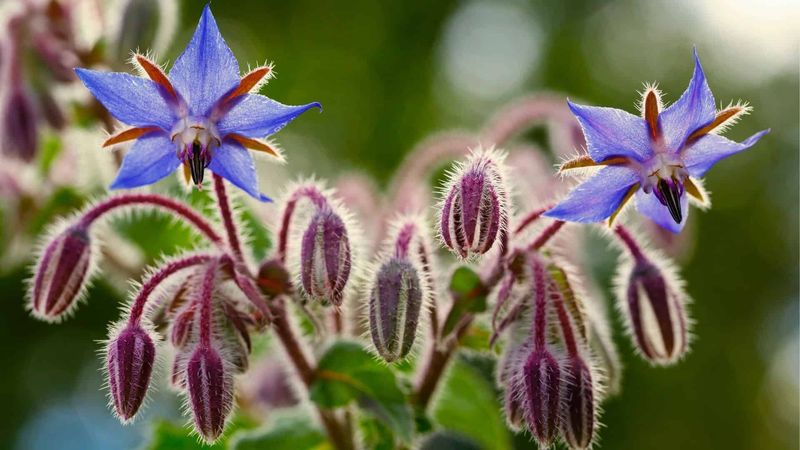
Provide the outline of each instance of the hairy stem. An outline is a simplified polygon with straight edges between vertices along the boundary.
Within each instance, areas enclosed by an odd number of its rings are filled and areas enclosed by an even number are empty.
[[[619,225],[614,228],[614,232],[620,240],[629,251],[632,257],[637,261],[641,261],[646,259],[646,258],[641,247],[637,242],[630,231],[629,231],[621,225]]]
[[[538,250],[542,248],[565,224],[563,221],[557,220],[542,231],[540,235],[536,238],[534,242],[529,245],[529,250]]]
[[[139,205],[145,205],[152,206],[170,213],[184,220],[216,245],[222,245],[223,241],[221,236],[215,231],[213,226],[202,216],[193,209],[183,203],[164,196],[153,194],[123,194],[110,197],[91,207],[80,219],[80,226],[88,227],[101,217],[108,213],[123,207],[129,207]]]
[[[226,231],[228,243],[231,250],[238,261],[244,261],[244,257],[238,233],[227,194],[223,178],[214,173],[213,180],[219,211]]]
[[[159,285],[172,275],[184,269],[194,266],[206,263],[212,259],[212,255],[202,254],[198,254],[171,261],[166,264],[156,272],[151,275],[143,284],[139,292],[133,302],[129,315],[128,321],[130,325],[134,325],[138,324],[144,311],[145,306],[151,295]]]
[[[295,190],[287,201],[284,209],[278,236],[278,243],[277,256],[281,262],[285,262],[288,243],[288,239],[290,224],[298,202],[304,198],[309,199],[317,208],[321,208],[327,206],[327,201],[323,193],[316,188],[318,187],[311,185],[304,185],[299,187]]]
[[[219,265],[219,258],[214,258],[208,262],[203,275],[200,296],[201,307],[200,316],[200,341],[202,346],[210,349],[211,339],[212,317],[212,309],[213,293],[217,270]]]

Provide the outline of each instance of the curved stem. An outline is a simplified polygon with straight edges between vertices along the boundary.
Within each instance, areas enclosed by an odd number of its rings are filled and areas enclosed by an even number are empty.
[[[128,321],[130,325],[134,325],[138,324],[144,311],[146,304],[154,290],[164,281],[172,275],[184,269],[205,263],[212,259],[212,255],[202,254],[198,254],[171,261],[166,264],[159,270],[151,275],[143,284],[139,292],[133,302],[129,315]]]
[[[190,224],[198,231],[216,245],[222,245],[223,241],[221,236],[215,231],[213,226],[202,216],[193,209],[183,203],[164,196],[153,194],[124,194],[110,197],[98,203],[85,212],[81,218],[79,224],[88,228],[92,223],[106,214],[119,208],[140,205],[154,206],[172,214],[184,220]]]
[[[619,239],[629,251],[632,257],[637,261],[647,260],[640,245],[636,241],[631,232],[621,225],[619,225],[614,228],[614,232]]]
[[[277,256],[281,262],[285,262],[288,243],[288,238],[290,223],[298,202],[304,198],[308,199],[318,208],[323,208],[328,204],[324,194],[315,185],[304,185],[297,188],[288,199],[284,208],[280,227],[278,235],[278,243]]]
[[[556,309],[557,315],[562,333],[566,349],[569,356],[578,356],[577,342],[573,330],[573,326],[566,309],[563,298],[559,291],[555,288],[553,279],[550,280],[551,294],[551,299]]]
[[[521,219],[519,224],[514,231],[515,235],[520,233],[537,220],[546,212],[553,206],[551,205],[545,207],[533,210],[527,214]]]
[[[228,243],[234,255],[238,261],[244,261],[244,258],[237,229],[234,220],[223,178],[214,173],[213,178],[214,187],[217,199],[217,202],[222,220],[226,231]]]
[[[214,258],[208,262],[203,276],[200,294],[200,304],[201,308],[200,315],[200,344],[205,347],[210,347],[211,341],[212,315],[212,309],[213,293],[217,270],[219,263],[219,258]]]
[[[564,221],[557,220],[542,231],[540,235],[536,239],[528,248],[530,250],[539,250],[565,225]]]

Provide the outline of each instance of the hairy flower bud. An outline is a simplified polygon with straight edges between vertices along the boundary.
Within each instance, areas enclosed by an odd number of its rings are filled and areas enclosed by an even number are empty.
[[[217,351],[210,347],[201,345],[194,352],[187,365],[186,372],[186,379],[195,426],[198,432],[206,442],[210,443],[215,441],[221,434],[224,428],[226,420],[231,411],[233,400],[232,391],[233,383],[232,374]]]
[[[549,446],[554,442],[558,434],[560,407],[560,395],[561,373],[557,360],[547,349],[533,351],[528,358],[523,369],[523,379],[526,396],[526,417],[531,433],[542,446]]]
[[[149,384],[155,360],[155,346],[152,338],[139,324],[126,326],[114,337],[109,341],[106,351],[106,359],[108,382],[110,392],[111,402],[118,416],[124,422],[130,421],[139,409],[145,397]]]
[[[525,412],[524,405],[526,393],[522,375],[522,369],[528,349],[524,344],[512,344],[503,354],[498,366],[497,373],[497,384],[504,388],[503,404],[506,421],[509,428],[515,432],[520,431],[524,424],[525,418]]]
[[[468,161],[455,169],[445,190],[446,194],[442,205],[440,223],[440,233],[444,244],[464,259],[473,254],[483,254],[489,251],[500,233],[504,233],[507,227],[508,217],[508,201],[502,166],[504,155],[491,150],[473,152]]]
[[[2,121],[1,144],[5,154],[9,156],[18,158],[24,161],[30,161],[35,157],[38,147],[38,123],[36,110],[32,96],[23,85],[12,87],[8,93],[3,106]]]
[[[591,445],[595,424],[595,417],[596,413],[594,389],[591,371],[585,362],[578,355],[569,358],[564,366],[565,375],[562,390],[563,400],[562,404],[561,425],[563,437],[571,449],[586,449]]]
[[[653,363],[661,365],[673,364],[686,352],[688,340],[688,322],[684,306],[685,298],[681,288],[670,274],[643,256],[635,262],[628,278],[627,286],[623,285],[625,292],[620,294],[620,300],[624,301],[624,309],[631,334],[641,355]]]
[[[346,227],[344,222],[340,216],[330,208],[325,207],[320,209],[315,213],[302,237],[301,250],[301,280],[305,293],[312,299],[320,301],[328,301],[337,306],[342,304],[344,293],[344,289],[349,277],[351,268],[351,250]]]
[[[29,299],[31,312],[36,318],[49,322],[59,321],[74,309],[79,299],[85,291],[92,267],[93,253],[91,238],[87,229],[79,225],[73,225],[58,234],[44,248],[38,261],[30,287]]]
[[[194,328],[197,307],[197,303],[192,303],[181,309],[181,310],[175,317],[172,323],[170,335],[170,339],[173,346],[177,348],[183,348],[189,341],[191,339]]]
[[[391,258],[380,267],[373,282],[369,297],[369,317],[372,340],[379,355],[388,362],[392,362],[407,356],[413,346],[419,321],[421,308],[423,300],[423,291],[418,270],[409,261],[398,258]]]
[[[291,288],[290,276],[283,263],[277,259],[268,259],[261,264],[258,275],[257,283],[263,294],[271,298],[279,295],[288,293]]]

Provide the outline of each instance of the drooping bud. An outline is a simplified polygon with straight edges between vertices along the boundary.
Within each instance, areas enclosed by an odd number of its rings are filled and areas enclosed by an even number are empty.
[[[473,254],[483,254],[489,251],[500,234],[506,232],[508,220],[508,194],[505,186],[503,162],[505,155],[493,150],[480,150],[472,153],[466,162],[456,167],[446,188],[444,200],[441,206],[440,233],[443,243],[461,257],[466,258]]]
[[[106,351],[106,363],[111,402],[118,416],[123,423],[130,421],[141,406],[147,392],[155,359],[155,345],[150,335],[138,324],[126,326],[114,337],[109,341]]]
[[[233,380],[231,371],[227,368],[219,353],[211,347],[200,345],[194,352],[187,365],[186,372],[186,381],[195,425],[198,432],[207,443],[212,443],[220,436],[224,428],[226,420],[232,409],[233,398],[232,394]]]
[[[579,356],[569,357],[564,366],[564,380],[562,390],[563,397],[561,423],[563,438],[572,449],[585,449],[591,446],[594,431],[596,414],[594,388],[590,369]]]
[[[30,287],[29,300],[29,306],[34,317],[49,322],[59,321],[74,309],[85,290],[90,276],[93,260],[92,240],[87,229],[79,224],[70,226],[58,234],[44,247],[36,267]]]
[[[2,121],[2,148],[5,154],[29,162],[35,157],[38,147],[38,124],[37,113],[32,96],[22,84],[18,86],[11,87],[3,106]]]
[[[337,306],[341,305],[344,297],[344,290],[350,274],[351,266],[351,250],[347,230],[344,222],[340,216],[330,208],[324,207],[316,211],[302,237],[301,250],[301,279],[303,288],[306,294],[312,299],[323,302],[330,302]]]
[[[617,277],[617,297],[625,316],[629,331],[640,354],[652,363],[659,365],[668,365],[674,363],[687,351],[689,335],[688,330],[689,322],[684,304],[689,301],[673,268],[666,262],[661,262],[645,252],[632,233],[619,225],[614,230],[616,236],[629,252],[633,263],[629,264],[620,264]]]
[[[512,344],[503,354],[497,366],[497,384],[504,389],[504,410],[506,422],[509,428],[517,433],[523,426],[525,419],[525,410],[524,406],[526,399],[526,391],[523,379],[522,369],[524,365],[528,349],[525,344]]]
[[[258,276],[257,283],[263,294],[270,298],[280,295],[288,293],[291,288],[290,274],[286,269],[284,264],[277,258],[265,260],[260,266]]]
[[[523,369],[523,379],[526,396],[526,417],[529,429],[536,440],[543,446],[548,446],[554,443],[558,435],[560,407],[560,396],[561,374],[558,362],[554,356],[547,349],[538,349],[531,353]]]
[[[175,317],[172,323],[170,335],[172,345],[177,348],[183,348],[190,340],[194,331],[196,312],[198,308],[198,304],[194,302],[183,307]]]
[[[423,299],[423,289],[418,271],[413,264],[406,260],[397,258],[391,258],[380,267],[373,282],[369,297],[369,317],[372,340],[378,353],[385,361],[390,362],[396,361],[407,356],[411,349],[415,340]]]

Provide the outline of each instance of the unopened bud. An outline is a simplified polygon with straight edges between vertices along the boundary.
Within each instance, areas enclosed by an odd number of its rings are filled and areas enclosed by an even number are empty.
[[[233,384],[232,374],[217,351],[210,347],[201,345],[194,352],[187,365],[186,372],[186,379],[194,421],[197,431],[207,443],[212,443],[220,436],[224,428],[226,420],[232,409],[233,398],[232,394]]]
[[[86,288],[92,266],[93,252],[91,238],[87,229],[79,225],[69,227],[60,233],[48,244],[44,248],[37,264],[29,295],[31,312],[36,318],[49,322],[59,321],[73,310]]]
[[[323,302],[329,301],[337,306],[342,304],[345,286],[349,278],[351,267],[351,251],[346,226],[341,217],[330,208],[325,207],[320,209],[315,213],[303,235],[301,246],[301,280],[305,293],[312,299]]]
[[[523,379],[526,396],[526,417],[531,434],[543,446],[547,447],[554,443],[558,435],[560,407],[560,395],[561,373],[557,360],[548,350],[533,350],[524,366],[523,371]]]
[[[564,439],[571,449],[585,449],[591,446],[594,431],[596,414],[594,388],[590,369],[579,356],[569,357],[564,367],[565,375],[562,391],[564,399],[563,404],[563,412],[561,416],[561,425]]]
[[[289,292],[291,288],[290,275],[281,261],[277,259],[268,259],[261,264],[258,275],[257,283],[263,294],[270,298],[272,298]]]
[[[190,341],[194,328],[196,314],[197,303],[192,303],[181,309],[181,310],[175,317],[172,323],[170,336],[172,345],[177,348],[183,348]]]
[[[451,177],[442,206],[440,224],[440,233],[444,244],[463,258],[476,254],[484,254],[491,249],[499,234],[506,231],[508,219],[508,202],[502,166],[504,155],[492,150],[474,152],[467,162],[457,168]]]
[[[497,377],[497,384],[504,388],[504,411],[507,425],[514,432],[520,431],[524,424],[525,418],[525,412],[524,405],[526,393],[522,373],[522,368],[524,366],[527,349],[525,345],[521,344],[512,344],[504,353],[498,364]]]
[[[2,131],[0,135],[3,152],[10,157],[15,157],[28,162],[35,157],[38,147],[38,125],[37,114],[33,99],[27,89],[21,85],[16,87],[12,86],[2,107]]]
[[[688,337],[686,312],[684,306],[685,296],[679,286],[660,268],[649,260],[642,258],[635,263],[628,279],[625,307],[628,323],[636,345],[643,357],[656,364],[665,365],[674,363],[686,352]]]
[[[411,349],[415,340],[423,299],[423,291],[418,271],[408,260],[393,258],[384,263],[378,271],[372,285],[369,300],[369,317],[372,340],[379,355],[388,362],[392,362],[407,356]]]
[[[152,338],[141,326],[137,325],[128,325],[108,342],[106,362],[111,401],[121,421],[127,422],[132,419],[142,404],[148,389],[155,358],[155,346]]]

